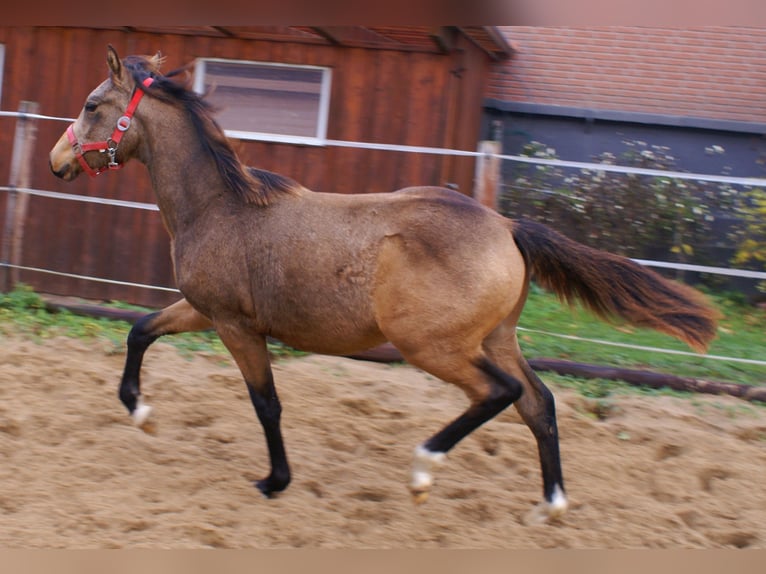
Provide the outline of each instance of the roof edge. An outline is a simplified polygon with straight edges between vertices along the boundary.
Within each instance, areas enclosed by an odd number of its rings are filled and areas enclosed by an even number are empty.
[[[493,98],[485,98],[483,107],[505,112],[547,116],[553,116],[582,119],[588,121],[605,121],[697,129],[766,135],[766,123],[700,117],[602,109],[583,108],[571,106],[510,101]]]
[[[515,51],[514,48],[505,36],[499,29],[497,26],[485,26],[483,27],[489,36],[498,46],[504,55],[505,58],[512,56]]]

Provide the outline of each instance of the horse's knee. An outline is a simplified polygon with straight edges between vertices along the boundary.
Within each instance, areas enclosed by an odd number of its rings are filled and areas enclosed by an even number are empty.
[[[153,332],[151,328],[152,321],[160,314],[158,313],[152,313],[140,318],[130,329],[127,339],[127,345],[130,350],[143,351],[155,341],[160,335]]]
[[[277,395],[272,380],[263,388],[259,388],[255,387],[249,383],[246,383],[253,407],[260,421],[267,431],[274,427],[278,427],[280,423],[282,411],[281,403]]]

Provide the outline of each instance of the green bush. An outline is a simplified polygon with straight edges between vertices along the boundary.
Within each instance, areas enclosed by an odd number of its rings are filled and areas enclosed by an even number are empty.
[[[517,163],[500,194],[499,211],[511,217],[528,217],[552,226],[580,242],[629,257],[720,265],[725,263],[721,254],[739,249],[739,261],[758,259],[764,256],[764,213],[743,210],[743,206],[755,203],[766,209],[764,196],[748,199],[747,190],[738,190],[727,184],[644,175],[615,173],[597,169],[574,170],[544,165],[532,165]],[[650,145],[642,141],[629,140],[623,142],[627,149],[618,157],[608,151],[594,158],[593,163],[680,172],[669,147]],[[557,159],[555,150],[539,142],[530,142],[521,154],[538,158]],[[707,149],[712,155],[725,152],[718,145]]]
[[[739,231],[739,242],[737,251],[733,259],[733,264],[760,270],[766,269],[766,191],[755,188],[747,191],[744,195],[744,200],[739,207],[739,211],[742,221],[742,225]],[[761,281],[758,289],[766,294],[766,281]]]
[[[45,309],[45,303],[41,298],[30,286],[20,283],[15,286],[14,290],[7,293],[0,292],[0,309],[4,309],[10,311],[22,311],[40,309]]]

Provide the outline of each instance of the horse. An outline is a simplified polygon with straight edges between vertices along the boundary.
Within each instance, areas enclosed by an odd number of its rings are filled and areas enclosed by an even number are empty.
[[[151,408],[142,398],[139,375],[145,351],[159,336],[214,328],[241,371],[269,450],[270,472],[254,486],[271,499],[287,487],[292,477],[280,427],[281,408],[270,366],[267,337],[315,354],[347,355],[390,342],[410,364],[462,389],[468,401],[467,409],[415,448],[409,486],[414,502],[425,502],[434,483],[434,470],[458,442],[513,404],[537,441],[544,498],[525,515],[525,523],[541,523],[561,516],[568,507],[561,466],[554,396],[522,356],[516,329],[532,279],[570,305],[578,302],[604,320],[622,321],[668,333],[702,353],[716,334],[716,312],[697,290],[664,277],[626,258],[580,244],[545,225],[528,220],[507,218],[459,192],[426,185],[377,194],[339,194],[310,190],[288,177],[243,165],[215,118],[212,104],[177,78],[184,68],[162,75],[160,55],[120,57],[111,44],[107,50],[108,77],[88,95],[79,115],[53,147],[48,158],[54,175],[70,182],[83,172],[94,176],[135,159],[145,164],[169,238],[176,281],[183,298],[166,308],[139,319],[130,329],[119,397],[136,424],[147,432],[152,426]]]

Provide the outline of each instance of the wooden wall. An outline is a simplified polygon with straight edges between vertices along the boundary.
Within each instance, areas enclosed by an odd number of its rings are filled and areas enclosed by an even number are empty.
[[[191,62],[198,57],[217,57],[327,66],[334,71],[327,138],[336,139],[475,150],[479,135],[482,101],[490,59],[464,37],[458,37],[456,50],[448,54],[356,48],[298,43],[112,30],[53,28],[0,28],[0,42],[6,46],[0,110],[15,111],[22,100],[38,101],[42,115],[76,117],[89,91],[106,77],[106,45],[111,43],[121,55],[162,53],[166,57],[165,72]],[[174,286],[167,238],[158,213],[32,197],[26,222],[23,265],[133,282],[169,286]],[[434,185],[457,184],[462,192],[471,194],[474,166],[471,158],[244,141],[236,143],[245,163],[288,175],[314,190],[347,193],[386,192],[410,185]],[[120,171],[90,179],[83,175],[71,184],[59,181],[48,171],[47,153],[66,127],[65,122],[39,120],[32,188],[144,202],[154,202],[144,166],[133,162]],[[24,272],[21,280],[44,292],[98,299],[120,299],[150,306],[161,306],[178,298],[173,294]],[[0,117],[0,184],[7,185],[15,119]],[[4,220],[5,194],[0,194],[0,226]]]

